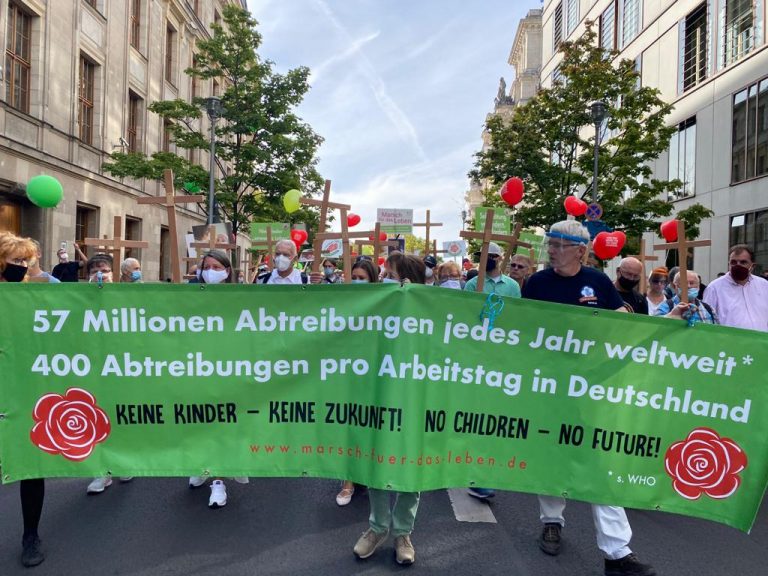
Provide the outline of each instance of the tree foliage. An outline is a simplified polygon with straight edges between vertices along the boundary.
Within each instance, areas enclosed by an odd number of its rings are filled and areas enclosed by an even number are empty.
[[[670,193],[679,191],[683,184],[678,180],[660,180],[653,177],[650,165],[667,148],[676,128],[664,124],[673,107],[661,100],[658,89],[639,86],[639,79],[632,60],[617,60],[617,52],[607,52],[597,45],[593,23],[587,22],[586,32],[578,40],[561,44],[563,58],[559,67],[560,76],[551,88],[541,90],[529,103],[516,109],[509,119],[493,114],[485,125],[491,137],[491,148],[476,155],[475,169],[469,175],[477,181],[488,181],[494,189],[487,190],[487,206],[503,205],[495,190],[510,176],[521,176],[526,182],[525,201],[515,209],[515,217],[525,225],[546,227],[566,217],[562,203],[569,194],[576,194],[590,203],[592,191],[595,131],[590,109],[591,102],[599,99],[605,102],[609,115],[600,130],[599,150],[598,201],[604,209],[603,220],[611,227],[625,231],[629,237],[638,237],[647,230],[657,229],[659,219],[671,215],[674,206],[665,200]],[[712,212],[697,204],[676,214],[684,221],[692,236],[698,235],[698,223]]]
[[[274,71],[272,62],[261,59],[257,53],[261,40],[256,21],[243,8],[230,4],[223,8],[223,25],[212,23],[213,37],[197,41],[194,66],[185,70],[187,75],[202,81],[216,80],[222,88],[221,100],[224,110],[216,126],[216,174],[215,193],[218,206],[227,221],[231,221],[235,232],[246,230],[250,221],[286,221],[286,215],[282,205],[282,196],[288,189],[297,188],[309,195],[320,192],[323,182],[316,169],[316,151],[323,140],[293,112],[308,90],[309,68],[300,67],[281,74]],[[114,176],[161,180],[164,168],[173,168],[177,187],[193,181],[203,190],[208,190],[209,171],[188,160],[186,150],[208,151],[210,146],[209,130],[203,129],[201,118],[205,115],[203,98],[195,98],[192,103],[179,99],[152,102],[147,109],[163,118],[179,153],[157,152],[149,156],[138,153],[113,153],[103,168]],[[316,211],[301,209],[287,219],[306,222],[311,228],[317,221]]]

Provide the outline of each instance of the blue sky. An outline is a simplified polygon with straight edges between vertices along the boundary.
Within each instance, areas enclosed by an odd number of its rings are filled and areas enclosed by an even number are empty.
[[[492,108],[501,75],[511,84],[513,69],[506,63],[518,23],[529,9],[541,6],[538,0],[248,0],[249,8],[259,22],[263,40],[260,55],[274,62],[279,72],[305,64],[312,70],[311,89],[297,112],[326,140],[319,151],[321,175],[332,180],[332,199],[349,204],[363,219],[357,229],[369,229],[375,222],[376,208],[414,208],[414,219],[422,222],[429,207],[432,220],[445,223],[430,234],[440,241],[457,240],[473,154],[480,149],[482,128],[486,115]]]

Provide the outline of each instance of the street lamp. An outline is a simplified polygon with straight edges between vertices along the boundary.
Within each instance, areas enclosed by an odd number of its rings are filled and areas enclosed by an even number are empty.
[[[600,129],[603,122],[608,116],[606,104],[602,101],[597,100],[591,104],[591,114],[595,128],[594,170],[593,171],[593,181],[592,202],[597,203],[598,169],[599,149]]]
[[[215,158],[216,136],[215,130],[217,121],[222,115],[223,109],[220,98],[214,96],[205,99],[205,108],[210,121],[210,167],[208,200],[209,208],[207,223],[209,226],[219,220],[215,200]]]

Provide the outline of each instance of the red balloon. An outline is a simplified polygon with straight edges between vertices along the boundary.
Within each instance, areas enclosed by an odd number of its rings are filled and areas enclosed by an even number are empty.
[[[353,213],[349,213],[347,216],[347,223],[348,227],[353,227],[360,223],[361,219],[362,218],[358,215]]]
[[[386,233],[382,232],[381,231],[379,238],[380,241],[382,242],[386,241],[388,237]],[[372,233],[370,236],[369,234],[369,239],[372,243],[374,239],[373,234]]]
[[[588,207],[587,203],[574,195],[570,195],[565,198],[564,205],[565,209],[568,214],[576,217],[581,216],[585,214]]]
[[[378,264],[379,266],[383,266],[386,261],[386,258],[384,257],[379,257],[378,260]]]
[[[669,221],[663,222],[660,227],[660,232],[667,242],[676,242],[678,239],[678,219],[674,219]]]
[[[308,237],[307,231],[303,230],[295,229],[291,231],[290,236],[292,241],[299,247],[305,243]]]
[[[506,181],[500,190],[500,196],[504,202],[513,207],[522,200],[524,193],[524,182],[518,177],[512,177]]]
[[[599,232],[593,241],[593,250],[596,256],[602,260],[609,260],[619,255],[626,241],[626,237],[624,233],[620,231],[615,231],[610,233],[606,232]]]

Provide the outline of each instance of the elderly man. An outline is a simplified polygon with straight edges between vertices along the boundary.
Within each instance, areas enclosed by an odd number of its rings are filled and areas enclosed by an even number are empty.
[[[138,260],[134,258],[127,258],[121,263],[120,270],[120,283],[126,283],[141,282],[142,278],[141,266]]]
[[[704,293],[704,301],[717,311],[720,323],[727,326],[762,331],[768,331],[768,281],[751,273],[754,267],[754,252],[746,245],[736,245],[731,248],[729,256],[729,272],[725,275],[716,279],[709,284]]]
[[[501,267],[502,261],[502,252],[498,244],[490,241],[488,251],[488,260],[486,266],[486,273],[484,285],[484,293],[493,293],[504,296],[519,298],[521,294],[519,286],[517,282],[508,276],[502,273]],[[467,280],[464,289],[466,291],[475,292],[477,287],[477,278],[475,277]],[[479,260],[481,253],[477,252],[474,256]]]
[[[626,312],[623,300],[612,282],[603,272],[581,265],[590,238],[588,232],[577,220],[567,220],[553,224],[547,234],[548,242],[547,251],[551,267],[533,274],[524,285],[523,298]],[[655,576],[656,572],[652,566],[640,563],[629,547],[632,531],[623,507],[593,504],[592,509],[598,545],[605,557],[605,576]],[[566,502],[564,498],[552,496],[539,496],[540,517],[544,525],[538,544],[544,553],[551,555],[559,555]]]
[[[530,275],[532,266],[531,260],[528,256],[521,254],[516,254],[511,257],[509,267],[509,276],[518,283],[522,290],[526,278]]]
[[[642,264],[638,259],[632,257],[628,257],[621,260],[617,272],[617,276],[614,284],[620,295],[625,303],[632,312],[640,314],[648,315],[648,306],[646,298],[636,289],[644,272]]]
[[[264,284],[308,284],[308,276],[294,267],[297,259],[297,250],[293,241],[284,239],[277,242],[273,259],[274,268],[272,272],[259,277],[258,282]]]
[[[698,297],[700,286],[700,276],[694,271],[687,271],[687,283],[681,287],[683,283],[680,272],[676,274],[672,282],[672,286],[675,296],[662,302],[654,314],[670,318],[679,318],[687,320],[691,323],[698,322],[712,324],[717,324],[718,320],[715,312],[711,306],[701,301]],[[681,303],[682,290],[687,290],[688,304]]]

